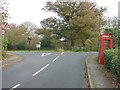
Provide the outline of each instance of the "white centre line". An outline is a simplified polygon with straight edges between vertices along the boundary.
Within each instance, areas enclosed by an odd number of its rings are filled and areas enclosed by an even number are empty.
[[[20,84],[18,84],[14,86],[9,90],[12,90],[20,86]]]
[[[41,72],[43,70],[50,65],[48,64],[42,68],[32,75],[34,76]]]
[[[57,60],[59,57],[58,55],[53,61],[53,62]]]

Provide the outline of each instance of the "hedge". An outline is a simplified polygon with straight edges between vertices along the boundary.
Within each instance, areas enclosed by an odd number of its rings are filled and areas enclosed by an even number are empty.
[[[104,53],[105,64],[107,68],[111,70],[114,75],[118,78],[118,81],[120,81],[120,59],[118,57],[118,50],[116,49],[111,49],[109,50],[105,50]]]

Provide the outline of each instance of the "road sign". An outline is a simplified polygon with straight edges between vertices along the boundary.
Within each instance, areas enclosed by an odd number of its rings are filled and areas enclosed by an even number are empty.
[[[8,22],[4,22],[4,23],[3,27],[2,25],[0,25],[3,31],[5,29],[8,24]]]
[[[0,24],[0,26],[2,30],[2,41],[4,44],[4,36],[5,30],[3,30],[7,27],[8,23],[9,22],[1,22],[5,24],[4,25]],[[2,48],[4,51],[4,46],[2,44]]]
[[[36,44],[36,48],[41,48],[41,45],[40,44]]]

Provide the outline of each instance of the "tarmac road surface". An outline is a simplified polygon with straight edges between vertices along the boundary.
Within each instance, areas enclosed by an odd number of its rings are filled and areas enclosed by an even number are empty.
[[[18,55],[19,55],[23,57],[23,60],[18,63],[7,68],[2,69],[2,88],[9,88],[13,89],[18,88],[87,88],[88,86],[87,82],[84,77],[85,77],[85,58],[88,56],[93,54],[94,52],[56,52],[47,53],[37,52],[11,52]]]

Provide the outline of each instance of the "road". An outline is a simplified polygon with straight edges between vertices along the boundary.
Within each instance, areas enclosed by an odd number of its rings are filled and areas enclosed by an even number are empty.
[[[18,88],[87,88],[88,86],[87,82],[85,79],[85,58],[94,53],[75,52],[77,53],[71,52],[61,52],[63,53],[57,52],[48,53],[36,52],[15,52],[13,53],[23,57],[23,60],[18,63],[7,68],[2,69],[2,88],[9,88],[13,89]]]

